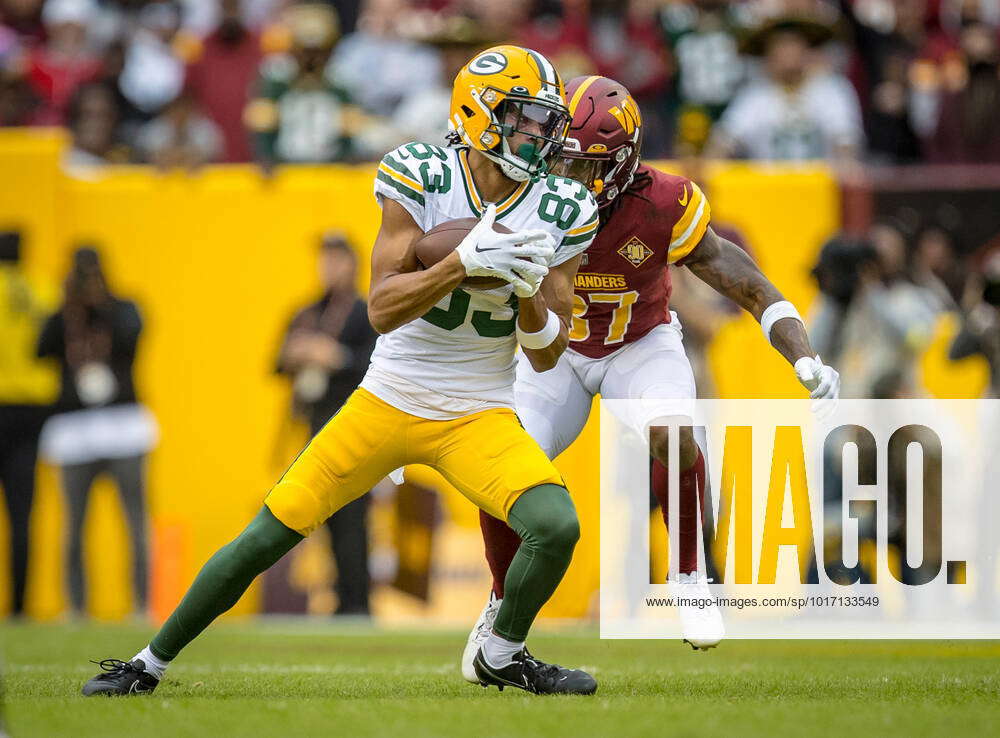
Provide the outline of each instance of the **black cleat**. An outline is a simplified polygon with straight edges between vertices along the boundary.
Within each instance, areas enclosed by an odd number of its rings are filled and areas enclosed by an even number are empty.
[[[106,659],[99,662],[91,662],[98,664],[103,671],[85,683],[82,689],[83,696],[103,695],[108,696],[149,694],[153,692],[160,681],[146,670],[143,661],[137,659],[131,662],[126,662],[115,659]]]
[[[490,666],[486,661],[481,648],[475,658],[473,664],[481,685],[485,688],[491,685],[497,686],[501,692],[505,686],[511,686],[536,694],[567,694],[590,695],[596,693],[597,683],[592,676],[581,670],[568,669],[554,664],[548,664],[535,659],[524,649],[515,656],[511,664],[499,669]]]

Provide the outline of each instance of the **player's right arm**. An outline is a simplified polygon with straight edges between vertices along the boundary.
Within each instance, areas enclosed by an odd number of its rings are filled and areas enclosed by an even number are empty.
[[[791,305],[744,251],[734,244],[720,237],[709,226],[700,241],[683,259],[683,263],[694,274],[721,294],[731,299],[753,315],[764,327],[769,341],[793,367],[799,379],[809,390],[814,399],[837,397],[839,390],[839,376],[836,371],[821,362],[812,347],[804,325]],[[768,318],[768,310],[775,312]]]
[[[785,299],[777,288],[762,272],[758,266],[745,251],[708,228],[696,248],[684,259],[683,264],[695,275],[719,293],[732,300],[749,313],[759,322],[766,308]],[[800,358],[815,355],[801,321],[783,319],[776,322],[770,334],[774,346],[792,365]]]
[[[372,252],[371,275],[368,305],[368,316],[373,327],[380,333],[387,333],[425,314],[439,301],[459,285],[467,274],[456,250],[428,269],[419,269],[413,246],[422,237],[423,232],[406,208],[397,201],[386,198],[383,202],[381,225]]]

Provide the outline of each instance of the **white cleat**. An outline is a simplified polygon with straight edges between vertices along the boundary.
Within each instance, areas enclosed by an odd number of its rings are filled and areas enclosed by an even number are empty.
[[[715,597],[708,586],[709,581],[705,576],[696,572],[689,574],[680,573],[677,581],[667,581],[672,595],[675,599],[684,599],[688,604],[677,603],[684,639],[694,649],[706,650],[717,646],[725,636],[725,629],[720,611]]]
[[[502,601],[491,591],[489,598],[469,636],[463,654],[461,668],[463,678],[467,681],[474,684],[480,684],[480,679],[475,670],[473,663],[477,654],[488,638],[491,632]]]

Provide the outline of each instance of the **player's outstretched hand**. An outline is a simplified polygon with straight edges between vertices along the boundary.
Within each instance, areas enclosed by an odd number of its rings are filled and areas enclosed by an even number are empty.
[[[832,367],[824,364],[818,354],[815,358],[803,357],[795,362],[794,369],[799,380],[810,392],[810,397],[813,401],[812,410],[820,420],[827,420],[832,414],[839,398],[840,384],[840,374]]]
[[[551,235],[543,230],[530,230],[507,233],[500,233],[493,230],[497,207],[491,203],[487,208],[479,222],[467,235],[456,249],[469,277],[495,277],[510,282],[519,293],[533,294],[549,269],[547,265],[554,254]]]

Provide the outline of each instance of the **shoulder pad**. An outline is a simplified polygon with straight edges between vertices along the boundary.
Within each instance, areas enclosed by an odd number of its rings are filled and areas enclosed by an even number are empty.
[[[396,148],[382,160],[391,166],[397,165],[401,169],[405,169],[411,177],[420,182],[422,189],[429,193],[447,193],[451,188],[453,177],[451,151],[442,147],[422,142],[411,142]]]

